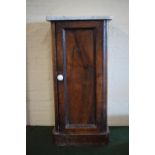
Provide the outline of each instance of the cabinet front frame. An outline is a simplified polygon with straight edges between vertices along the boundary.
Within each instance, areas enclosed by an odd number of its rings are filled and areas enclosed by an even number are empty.
[[[54,86],[55,100],[55,122],[56,130],[57,132],[70,133],[78,133],[83,132],[81,133],[89,132],[93,133],[102,132],[106,131],[107,127],[107,60],[106,39],[106,21],[58,21],[60,22],[56,22],[52,23],[52,32],[53,38],[52,36],[53,48],[52,52],[53,69]],[[96,61],[95,70],[96,75],[95,80],[96,80],[95,103],[95,113],[96,117],[95,124],[87,124],[87,126],[81,127],[83,126],[73,125],[69,125],[67,122],[67,104],[65,94],[67,93],[65,87],[65,77],[63,82],[61,82],[57,81],[57,75],[60,74],[66,75],[64,68],[65,63],[64,62],[66,55],[63,44],[65,38],[64,37],[64,31],[68,29],[95,29],[96,49],[95,57]]]

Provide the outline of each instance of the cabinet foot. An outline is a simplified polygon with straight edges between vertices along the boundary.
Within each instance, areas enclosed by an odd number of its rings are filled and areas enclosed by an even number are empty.
[[[86,134],[71,134],[56,132],[54,127],[53,132],[53,140],[55,144],[60,146],[71,145],[100,145],[107,144],[109,140],[109,132],[103,132],[94,134],[90,133]]]

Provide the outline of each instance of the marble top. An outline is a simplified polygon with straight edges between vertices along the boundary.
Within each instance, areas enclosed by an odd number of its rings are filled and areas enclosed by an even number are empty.
[[[70,20],[110,20],[113,18],[109,16],[46,16],[46,20],[49,21],[55,21]]]

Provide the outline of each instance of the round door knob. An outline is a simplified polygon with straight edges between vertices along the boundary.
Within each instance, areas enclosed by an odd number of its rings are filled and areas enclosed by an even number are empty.
[[[61,74],[60,73],[57,77],[58,82],[59,81],[63,81],[63,75]]]

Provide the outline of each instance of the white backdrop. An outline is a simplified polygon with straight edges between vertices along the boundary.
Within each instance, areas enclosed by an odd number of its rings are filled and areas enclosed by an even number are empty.
[[[129,102],[128,79],[129,64],[128,59],[129,59],[128,52],[128,24],[129,26],[128,17],[128,0],[79,0],[75,1],[69,0],[27,0],[27,124],[32,125],[54,125],[54,113],[53,94],[51,94],[52,88],[52,71],[51,66],[50,51],[51,47],[50,42],[51,37],[50,34],[50,24],[46,22],[45,17],[48,15],[64,15],[75,16],[84,15],[82,16],[91,15],[101,15],[113,16],[113,20],[109,24],[109,39],[108,68],[108,119],[109,125],[128,125],[128,120],[129,110],[128,106]]]

